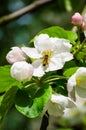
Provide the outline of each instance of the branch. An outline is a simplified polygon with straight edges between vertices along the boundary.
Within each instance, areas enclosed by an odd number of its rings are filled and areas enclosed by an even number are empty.
[[[47,111],[46,112],[43,117],[42,120],[42,121],[41,125],[40,130],[47,130],[47,128],[49,124],[49,115]]]
[[[0,24],[5,23],[3,22],[7,22],[14,19],[19,17],[34,9],[42,5],[52,1],[53,0],[38,0],[29,5],[13,13],[0,17]]]

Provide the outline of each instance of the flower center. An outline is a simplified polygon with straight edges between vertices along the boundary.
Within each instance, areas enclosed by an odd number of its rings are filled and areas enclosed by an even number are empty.
[[[50,58],[52,54],[52,51],[50,50],[45,50],[47,51],[43,51],[42,54],[43,56],[41,60],[42,65],[45,66],[49,65],[50,61]]]
[[[79,86],[81,82],[81,78],[79,76],[76,80],[77,85]]]
[[[79,78],[78,76],[76,80],[77,86],[81,86],[79,87],[83,86],[81,87],[86,88],[86,76],[79,76]]]

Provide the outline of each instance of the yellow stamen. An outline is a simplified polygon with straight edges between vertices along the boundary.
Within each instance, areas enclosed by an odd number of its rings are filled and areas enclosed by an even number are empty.
[[[81,82],[81,78],[79,76],[76,80],[77,86],[79,86]]]
[[[52,51],[51,50],[47,50],[42,52],[43,58],[42,56],[41,62],[43,66],[49,65],[50,61],[50,58],[52,54]]]

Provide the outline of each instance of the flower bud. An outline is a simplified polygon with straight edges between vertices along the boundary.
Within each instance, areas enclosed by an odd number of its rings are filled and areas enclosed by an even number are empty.
[[[28,62],[22,61],[18,62],[16,62],[12,65],[11,70],[10,72],[12,77],[19,81],[24,81],[26,79],[30,79],[32,77],[34,69],[32,65],[27,63]]]
[[[77,26],[81,26],[84,21],[84,19],[78,12],[73,15],[71,20],[73,24]]]
[[[22,61],[25,60],[24,54],[23,54],[22,50],[18,47],[12,47],[12,50],[8,52],[8,54],[6,56],[7,61],[11,64],[12,64],[18,61]]]

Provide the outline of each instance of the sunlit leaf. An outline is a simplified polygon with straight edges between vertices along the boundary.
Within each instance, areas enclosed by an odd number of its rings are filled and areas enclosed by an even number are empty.
[[[69,77],[75,73],[78,68],[79,67],[73,67],[68,69],[64,72],[64,76]]]
[[[10,74],[10,65],[6,66],[1,66],[0,69],[0,92],[7,91],[10,87],[19,83],[19,82],[12,78]]]
[[[18,91],[16,98],[16,107],[19,112],[26,116],[30,118],[34,118],[40,115],[41,114],[46,103],[49,99],[51,95],[52,91],[51,87],[47,84],[43,84],[45,85],[42,85],[40,89],[39,89],[35,95],[35,96],[36,97],[32,98],[27,94],[30,93],[22,90]],[[20,98],[19,100],[17,99]]]
[[[15,95],[17,91],[18,87],[17,89],[17,86],[12,86],[14,87],[10,87],[12,88],[8,90],[3,97],[0,107],[0,120],[2,120],[4,116],[5,116],[10,109],[14,103],[15,99]]]
[[[42,34],[47,34],[51,37],[64,38],[70,40],[70,42],[74,42],[77,38],[77,34],[76,33],[72,31],[65,30],[62,28],[57,26],[54,26],[47,28],[41,31],[36,35],[38,35],[44,33]],[[33,39],[32,40],[33,42]]]

